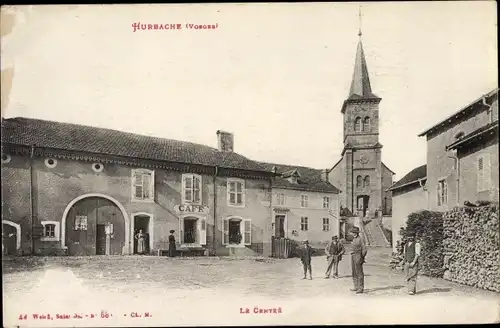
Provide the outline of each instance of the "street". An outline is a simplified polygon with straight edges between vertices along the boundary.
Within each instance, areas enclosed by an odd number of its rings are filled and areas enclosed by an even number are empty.
[[[67,257],[7,259],[3,261],[4,279],[4,326],[90,326],[131,325],[140,326],[163,325],[218,325],[331,324],[463,323],[483,323],[499,321],[498,294],[452,283],[443,280],[419,276],[416,296],[407,295],[403,275],[389,271],[390,248],[371,248],[365,266],[365,294],[357,295],[351,292],[350,256],[345,256],[339,267],[340,279],[323,279],[327,259],[323,256],[313,258],[313,280],[302,280],[302,269],[299,259],[251,259],[205,258],[188,259],[147,256],[105,257]],[[51,316],[44,319],[33,319],[34,314]]]

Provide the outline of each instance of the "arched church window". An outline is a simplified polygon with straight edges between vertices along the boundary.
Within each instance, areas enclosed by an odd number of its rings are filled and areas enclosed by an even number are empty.
[[[370,131],[370,117],[365,117],[363,121],[363,128],[362,126],[363,131],[368,132],[366,131]]]
[[[369,187],[370,185],[370,176],[365,176],[363,183],[363,187]]]
[[[361,187],[362,185],[362,178],[359,174],[357,177],[356,184],[357,187]]]
[[[358,116],[355,120],[355,131],[357,132],[361,132],[361,118],[359,117]]]

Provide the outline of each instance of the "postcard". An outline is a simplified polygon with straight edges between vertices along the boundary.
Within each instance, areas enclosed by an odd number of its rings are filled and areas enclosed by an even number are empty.
[[[118,327],[427,324],[496,323],[500,322],[498,106],[498,66],[496,1],[434,2],[136,4],[126,5],[22,5],[1,7],[1,122],[3,327]]]

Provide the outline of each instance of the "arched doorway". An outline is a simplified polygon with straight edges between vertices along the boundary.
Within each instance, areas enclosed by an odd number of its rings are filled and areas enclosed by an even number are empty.
[[[20,225],[10,221],[6,220],[2,220],[2,250],[3,254],[8,255],[15,255],[20,248],[21,239],[21,230]]]
[[[122,206],[115,200],[107,196],[93,195],[82,196],[72,201],[67,207],[63,216],[63,230],[64,235],[62,239],[63,246],[67,247],[69,255],[85,256],[86,255],[120,255],[127,252],[129,239],[128,224],[128,219]]]

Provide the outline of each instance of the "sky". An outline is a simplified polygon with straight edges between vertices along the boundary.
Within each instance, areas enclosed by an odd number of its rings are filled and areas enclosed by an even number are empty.
[[[253,160],[330,169],[340,158],[342,147],[342,103],[347,98],[352,76],[360,22],[358,12],[361,5],[363,42],[373,92],[380,97],[380,141],[383,146],[382,161],[396,173],[395,181],[426,161],[426,141],[418,134],[498,86],[496,1],[468,1],[464,2],[417,2],[262,4],[23,6],[2,8],[2,14],[7,12],[15,17],[11,33],[2,37],[1,70],[14,68],[6,107],[2,109],[2,117],[27,117],[104,127],[135,133],[199,143],[217,147],[216,131],[220,129],[234,133],[235,151]],[[182,30],[133,31],[132,23],[149,24],[182,24]],[[185,24],[218,24],[215,30],[188,30]],[[2,97],[6,89],[2,82]]]

